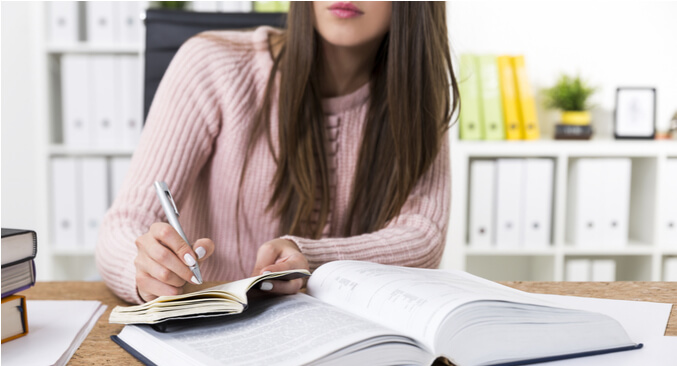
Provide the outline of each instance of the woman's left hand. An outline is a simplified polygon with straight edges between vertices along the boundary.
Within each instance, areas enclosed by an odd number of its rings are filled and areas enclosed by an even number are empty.
[[[304,269],[309,270],[309,265],[307,260],[298,247],[293,241],[285,239],[275,239],[263,244],[258,250],[256,263],[252,276],[257,276],[262,274],[267,271],[274,272],[296,269]],[[270,292],[280,294],[293,294],[299,291],[305,283],[305,279],[296,279],[289,281],[269,280],[261,283],[261,289]]]

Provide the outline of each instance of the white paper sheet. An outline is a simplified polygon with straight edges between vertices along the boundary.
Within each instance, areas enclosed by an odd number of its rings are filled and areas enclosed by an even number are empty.
[[[3,366],[26,366],[65,365],[89,333],[107,307],[98,301],[37,301],[27,301],[27,313],[29,328],[28,335],[9,342],[2,345],[1,359]]]

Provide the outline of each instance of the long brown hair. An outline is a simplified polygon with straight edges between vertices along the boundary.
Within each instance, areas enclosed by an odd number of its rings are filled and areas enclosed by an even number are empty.
[[[344,237],[372,232],[383,227],[398,214],[419,179],[431,165],[437,155],[453,114],[459,106],[458,86],[453,71],[447,36],[445,2],[393,2],[390,29],[379,46],[372,71],[369,103],[350,201],[347,224],[342,230]],[[327,221],[330,209],[329,174],[324,119],[319,89],[318,68],[322,62],[317,33],[314,29],[312,2],[291,2],[280,51],[275,57],[261,106],[255,118],[255,124],[247,145],[250,150],[264,132],[277,165],[273,183],[275,189],[267,208],[275,210],[281,221],[281,233],[319,239]],[[279,97],[279,151],[273,152],[270,128],[271,102]],[[273,93],[276,71],[281,73],[278,96]],[[240,178],[240,190],[248,163],[246,159]],[[319,198],[319,215],[316,210]]]

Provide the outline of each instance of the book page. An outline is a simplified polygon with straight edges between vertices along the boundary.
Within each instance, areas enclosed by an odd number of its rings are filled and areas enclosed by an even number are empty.
[[[398,331],[422,342],[430,349],[434,349],[435,339],[439,324],[455,309],[464,304],[480,300],[501,300],[555,306],[550,302],[538,299],[527,293],[509,288],[481,278],[459,271],[436,270],[387,266],[368,262],[350,261],[338,261],[324,264],[315,271],[307,283],[308,294],[325,302]]]
[[[147,326],[127,326],[119,336],[124,341],[155,363],[160,364],[172,363],[186,365],[194,364],[211,365],[231,364],[244,365],[295,365],[306,364],[342,349],[349,350],[351,345],[369,339],[383,337],[389,339],[395,338],[399,343],[417,344],[411,340],[379,325],[359,318],[303,294],[298,294],[257,301],[245,313],[216,320],[211,323],[192,326],[166,333],[157,333]],[[425,352],[426,361],[432,360],[432,354]]]

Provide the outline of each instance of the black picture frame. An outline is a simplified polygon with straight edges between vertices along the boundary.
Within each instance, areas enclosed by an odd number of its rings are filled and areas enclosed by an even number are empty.
[[[652,87],[617,87],[616,94],[614,116],[614,137],[617,139],[654,139],[656,132],[656,88]]]

